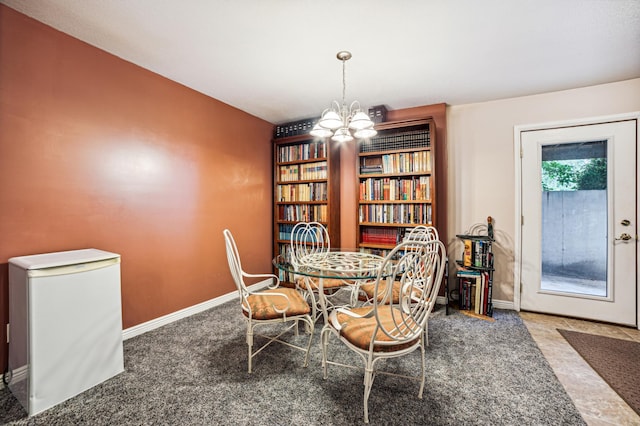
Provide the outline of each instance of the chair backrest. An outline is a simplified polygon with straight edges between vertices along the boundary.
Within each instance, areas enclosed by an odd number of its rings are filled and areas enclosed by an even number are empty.
[[[330,238],[327,230],[320,222],[298,222],[292,230],[290,243],[291,245],[291,260],[295,267],[304,263],[304,257],[311,254],[315,255],[330,252]]]
[[[424,241],[439,240],[439,236],[438,232],[436,228],[432,226],[419,225],[413,228],[405,237],[404,241]]]
[[[427,325],[428,317],[434,307],[443,277],[445,267],[446,251],[443,243],[437,239],[428,241],[405,241],[395,247],[386,257],[376,281],[374,294],[383,294],[378,298],[374,298],[374,312],[377,322],[377,328],[393,340],[387,344],[413,341],[422,333]],[[394,280],[400,282],[400,297],[394,300],[393,295],[393,286],[388,284]],[[379,311],[391,313],[392,321],[385,320]],[[375,343],[385,345],[382,340]]]
[[[227,228],[223,232],[225,241],[227,257],[230,271],[241,297],[243,301],[249,293],[243,279],[243,273],[239,253],[234,239],[231,233]]]

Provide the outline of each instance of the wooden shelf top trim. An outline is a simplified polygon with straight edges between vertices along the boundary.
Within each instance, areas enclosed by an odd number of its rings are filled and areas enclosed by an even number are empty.
[[[358,175],[360,179],[375,178],[385,178],[402,177],[425,176],[429,176],[433,174],[432,172],[406,172],[402,173],[372,173],[360,174]]]
[[[308,205],[306,204],[313,205],[317,205],[328,204],[330,203],[326,200],[321,200],[323,201],[277,201],[276,204],[279,205]]]
[[[360,225],[358,226],[365,226],[388,227],[415,227],[421,225],[425,225],[429,226],[433,224],[431,223],[395,223],[373,222],[362,222],[358,224]]]
[[[432,204],[432,200],[359,200],[359,204]]]

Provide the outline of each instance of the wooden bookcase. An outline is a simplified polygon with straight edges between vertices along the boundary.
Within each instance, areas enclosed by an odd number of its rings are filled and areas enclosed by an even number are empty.
[[[273,140],[274,173],[274,203],[273,224],[274,256],[285,252],[289,247],[291,230],[295,224],[301,221],[316,221],[322,223],[328,230],[332,247],[340,247],[340,160],[338,147],[327,140],[316,139],[304,134],[280,138]]]
[[[360,142],[358,148],[356,171],[358,177],[356,235],[358,247],[380,255],[386,255],[404,236],[407,231],[418,225],[436,225],[436,197],[435,166],[436,126],[431,118],[385,122],[375,125],[378,135],[368,140]]]

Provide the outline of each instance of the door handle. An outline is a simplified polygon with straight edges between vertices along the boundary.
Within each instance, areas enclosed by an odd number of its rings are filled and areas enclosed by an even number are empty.
[[[614,239],[617,240],[628,241],[632,239],[632,236],[630,234],[626,233],[622,233],[620,236],[620,237]]]

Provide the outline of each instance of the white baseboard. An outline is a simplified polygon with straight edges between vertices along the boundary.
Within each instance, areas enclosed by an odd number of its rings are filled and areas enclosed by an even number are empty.
[[[492,304],[494,309],[515,310],[515,306],[513,301],[507,301],[492,299]]]
[[[218,297],[155,319],[149,321],[123,330],[123,341],[163,326],[178,320],[204,311],[232,300],[238,298],[238,294],[235,291]],[[497,300],[493,300],[493,307],[499,309],[514,310],[514,302]],[[252,285],[249,289],[254,291],[265,287],[271,283],[268,280]],[[443,296],[438,296],[437,301],[438,304],[445,304],[446,300]]]
[[[514,303],[511,301],[494,300],[496,299],[492,300],[493,308],[499,309],[510,310],[515,310],[514,307]],[[446,304],[446,298],[443,296],[438,296],[437,299],[436,303],[442,305]]]
[[[237,290],[221,296],[163,316],[135,326],[123,330],[123,341],[176,321],[204,311],[216,306],[223,304],[239,297]],[[272,283],[271,280],[265,280],[247,287],[251,291],[255,291],[263,288]]]

